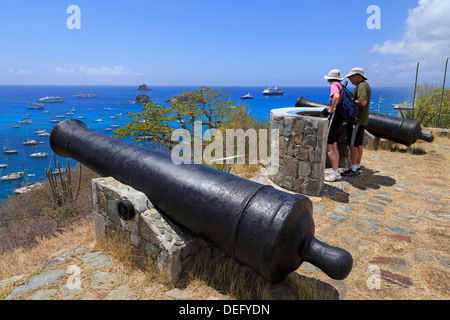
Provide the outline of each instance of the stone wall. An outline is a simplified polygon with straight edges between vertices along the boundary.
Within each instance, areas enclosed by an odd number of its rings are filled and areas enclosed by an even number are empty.
[[[199,238],[194,237],[159,213],[148,199],[145,194],[123,184],[111,177],[92,179],[92,187],[94,211],[95,231],[97,239],[111,240],[120,234],[120,239],[130,242],[136,262],[143,268],[148,268],[150,261],[155,261],[159,270],[167,275],[171,282],[175,283],[198,263],[207,263],[218,250]],[[130,220],[126,221],[120,218],[117,207],[122,198],[132,202],[136,215]]]
[[[328,119],[319,117],[291,115],[279,113],[275,110],[271,110],[270,121],[271,130],[278,129],[279,133],[279,165],[278,169],[272,178],[276,184],[288,190],[312,196],[318,196],[321,192],[323,187],[326,161],[327,155],[326,139],[328,127]]]

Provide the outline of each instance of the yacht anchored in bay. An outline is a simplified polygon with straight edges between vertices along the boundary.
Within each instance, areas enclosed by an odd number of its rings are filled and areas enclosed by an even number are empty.
[[[265,95],[283,95],[284,93],[284,91],[278,87],[277,86],[273,88],[270,88],[272,87],[267,88],[263,91],[261,92]]]
[[[54,103],[65,102],[65,99],[61,97],[49,96],[43,98],[37,99],[37,102],[42,103]]]

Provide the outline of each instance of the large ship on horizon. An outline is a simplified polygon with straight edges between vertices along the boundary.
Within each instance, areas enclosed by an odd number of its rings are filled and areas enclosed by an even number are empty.
[[[273,88],[270,88],[272,87],[267,88],[263,91],[261,92],[265,95],[283,95],[284,93],[284,91],[278,87],[277,86]]]
[[[79,91],[77,95],[75,95],[75,97],[80,98],[93,98],[98,96],[98,94],[94,94],[94,93],[88,91],[92,91],[89,89],[84,89],[81,85],[79,88]]]
[[[42,103],[52,103],[65,102],[65,99],[61,97],[48,96],[43,98],[37,99],[37,102]]]

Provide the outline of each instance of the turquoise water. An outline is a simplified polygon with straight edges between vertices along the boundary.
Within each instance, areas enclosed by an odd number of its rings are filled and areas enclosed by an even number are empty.
[[[49,144],[49,137],[40,137],[34,131],[45,130],[50,133],[55,123],[49,122],[53,120],[76,119],[81,116],[86,117],[82,121],[92,129],[109,136],[113,133],[104,129],[109,128],[114,129],[111,125],[123,125],[129,121],[126,111],[135,112],[141,110],[142,105],[132,103],[138,94],[145,93],[153,101],[162,103],[176,94],[197,89],[197,87],[161,86],[149,86],[154,90],[147,92],[135,92],[136,86],[92,86],[89,91],[99,95],[95,98],[79,98],[75,97],[79,90],[79,86],[0,86],[0,148],[8,147],[19,150],[17,154],[8,155],[5,159],[4,152],[0,152],[0,163],[8,163],[8,172],[23,171],[32,176],[26,176],[20,180],[6,181],[0,181],[0,201],[11,195],[14,189],[28,183],[45,180],[46,176],[44,169],[50,165],[54,168],[57,160],[65,168],[67,160],[54,155]],[[269,117],[270,109],[293,107],[297,99],[302,96],[310,100],[324,103],[328,101],[328,87],[283,87],[285,94],[281,96],[265,96],[261,93],[266,87],[224,87],[230,99],[247,105],[250,111],[259,117]],[[406,88],[372,88],[372,98],[371,111],[395,115],[393,104],[411,100],[412,94],[412,89]],[[46,96],[61,96],[67,101],[63,103],[47,103],[44,109],[28,109],[36,100]],[[45,152],[49,155],[45,158],[30,158],[30,153]],[[37,140],[37,146],[24,146],[23,143],[27,138]],[[255,99],[249,100],[240,100],[239,98],[249,92]],[[26,115],[33,124],[19,124]],[[7,169],[1,168],[0,176],[6,175]],[[71,160],[71,166],[77,165],[75,161]],[[66,114],[73,109],[73,114]],[[103,122],[95,122],[100,118]]]

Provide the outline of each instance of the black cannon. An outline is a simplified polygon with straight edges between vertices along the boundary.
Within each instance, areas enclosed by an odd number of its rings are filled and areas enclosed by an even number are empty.
[[[423,133],[419,121],[400,118],[374,113],[369,113],[369,121],[365,129],[374,136],[387,139],[399,143],[403,144],[409,147],[419,139],[429,142],[434,141],[434,135]],[[319,108],[323,109],[328,108],[328,105],[322,103],[311,101],[301,96],[296,102],[295,107],[312,108]]]
[[[312,263],[334,279],[344,279],[351,272],[353,261],[352,256],[345,250],[325,244],[314,237],[315,228],[312,216],[312,204],[309,198],[298,194],[294,195],[199,164],[174,164],[169,154],[155,151],[108,137],[89,129],[82,121],[70,119],[58,123],[53,129],[50,136],[50,145],[54,152],[63,157],[71,157],[103,176],[110,176],[144,193],[152,203],[165,217],[233,257],[239,262],[253,269],[269,281],[276,283],[283,281],[288,274],[296,269],[305,261]]]

